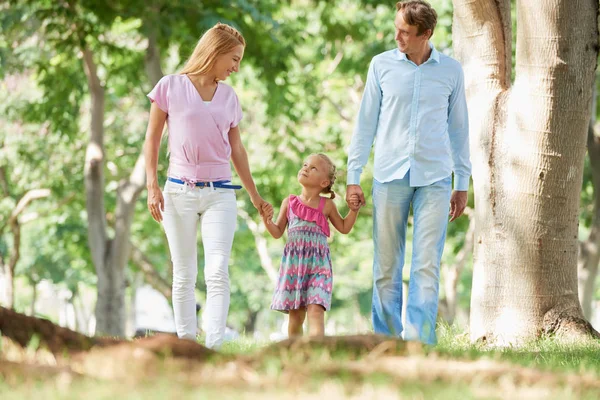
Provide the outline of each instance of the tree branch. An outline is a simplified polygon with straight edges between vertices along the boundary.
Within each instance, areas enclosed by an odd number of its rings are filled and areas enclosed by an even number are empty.
[[[172,295],[172,288],[170,283],[157,272],[152,263],[144,253],[136,246],[132,243],[130,243],[132,262],[136,264],[140,269],[144,276],[145,281],[149,283],[154,288],[163,294],[166,298],[170,300]]]
[[[272,284],[276,284],[278,277],[278,273],[273,263],[268,251],[267,241],[264,235],[266,230],[262,224],[257,224],[249,215],[245,210],[240,209],[238,212],[252,233],[253,234],[257,250],[261,263],[262,268],[264,269]]]

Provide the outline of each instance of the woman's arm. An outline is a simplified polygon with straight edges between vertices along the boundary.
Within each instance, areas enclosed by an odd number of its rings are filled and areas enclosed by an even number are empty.
[[[239,126],[237,126],[229,130],[229,140],[231,148],[231,158],[235,169],[241,181],[243,186],[248,192],[252,202],[259,212],[262,217],[265,212],[268,219],[272,219],[273,215],[273,206],[262,199],[257,190],[251,174],[246,150],[241,140]]]
[[[324,211],[326,216],[327,216],[334,226],[340,233],[345,234],[349,233],[354,225],[357,219],[358,211],[354,211],[351,209],[346,217],[342,218],[333,200],[327,199],[326,204]]]
[[[163,111],[153,102],[151,106],[149,121],[146,133],[144,147],[144,154],[146,166],[146,178],[148,194],[148,208],[153,218],[158,222],[162,221],[162,216],[161,211],[164,211],[164,199],[162,193],[158,184],[157,171],[158,156],[162,134],[167,116],[167,114]]]
[[[263,220],[268,231],[275,239],[279,239],[285,231],[288,222],[287,215],[289,199],[287,198],[283,200],[277,220],[274,224],[271,219],[267,218],[266,214],[263,214]]]

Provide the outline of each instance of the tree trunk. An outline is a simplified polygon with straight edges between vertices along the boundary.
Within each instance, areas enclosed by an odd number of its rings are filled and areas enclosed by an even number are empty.
[[[125,297],[125,270],[130,254],[130,230],[136,203],[145,185],[145,162],[142,151],[130,176],[119,183],[115,216],[114,239],[108,239],[106,213],[103,196],[105,187],[103,170],[105,161],[104,146],[104,133],[105,91],[97,73],[97,68],[91,52],[87,47],[82,50],[89,91],[92,100],[90,140],[88,144],[84,169],[87,201],[86,205],[88,216],[88,239],[94,265],[96,269],[98,296],[96,306],[96,333],[114,336],[124,336],[126,316]],[[160,59],[155,40],[149,40],[146,61],[146,68],[151,74],[150,78],[152,85],[156,84],[162,75],[160,68]]]
[[[473,2],[454,1],[454,43],[457,56],[464,64],[470,117],[476,225],[470,335],[472,340],[487,339],[499,344],[516,343],[547,333],[567,336],[597,334],[583,317],[577,294],[577,241],[578,209],[595,66],[598,53],[597,2],[587,0],[565,1],[537,0],[517,1],[517,55],[515,84],[510,88],[511,40],[510,0],[484,0]]]
[[[585,317],[589,320],[592,316],[592,305],[596,280],[600,258],[600,138],[595,135],[594,127],[595,123],[595,106],[592,106],[592,116],[588,127],[587,146],[592,174],[592,180],[594,195],[594,213],[593,220],[589,235],[587,239],[579,244],[578,270],[579,292],[579,298],[583,311]]]
[[[97,67],[92,54],[88,48],[83,48],[82,52],[91,100],[91,115],[90,138],[87,148],[84,171],[86,194],[86,207],[88,218],[88,241],[97,276],[96,327],[96,333],[114,336],[124,336],[124,275],[122,270],[115,268],[115,260],[112,242],[108,237],[104,193],[105,186],[104,177],[105,154],[104,147],[104,132],[105,90],[97,74]]]
[[[247,317],[247,318],[244,324],[244,334],[247,335],[254,332],[256,328],[256,324],[259,311],[254,311],[248,310]]]
[[[37,288],[38,282],[36,281],[31,281],[32,287],[32,299],[31,304],[30,315],[33,317],[35,317],[36,308],[35,307],[37,299],[37,293],[38,295]]]

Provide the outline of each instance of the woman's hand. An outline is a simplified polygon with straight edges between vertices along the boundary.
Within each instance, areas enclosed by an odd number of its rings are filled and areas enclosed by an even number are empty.
[[[164,210],[164,200],[162,192],[158,186],[148,187],[148,201],[147,199],[148,208],[152,216],[159,224],[162,220],[162,213]]]
[[[254,206],[259,212],[259,213],[263,219],[268,220],[272,220],[273,216],[273,206],[258,195],[257,196],[250,198]]]

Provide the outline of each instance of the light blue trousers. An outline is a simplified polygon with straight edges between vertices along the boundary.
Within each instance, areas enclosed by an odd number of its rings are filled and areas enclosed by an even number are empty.
[[[374,222],[374,246],[372,320],[375,332],[386,335],[402,337],[406,340],[418,340],[427,344],[433,344],[437,342],[435,330],[438,305],[440,263],[444,245],[447,227],[452,180],[451,176],[424,187],[409,187],[409,172],[403,179],[382,183],[375,180],[373,186]],[[413,250],[406,308],[406,327],[402,322],[402,272],[404,264],[407,224],[411,203],[413,208],[414,229],[413,234]]]

